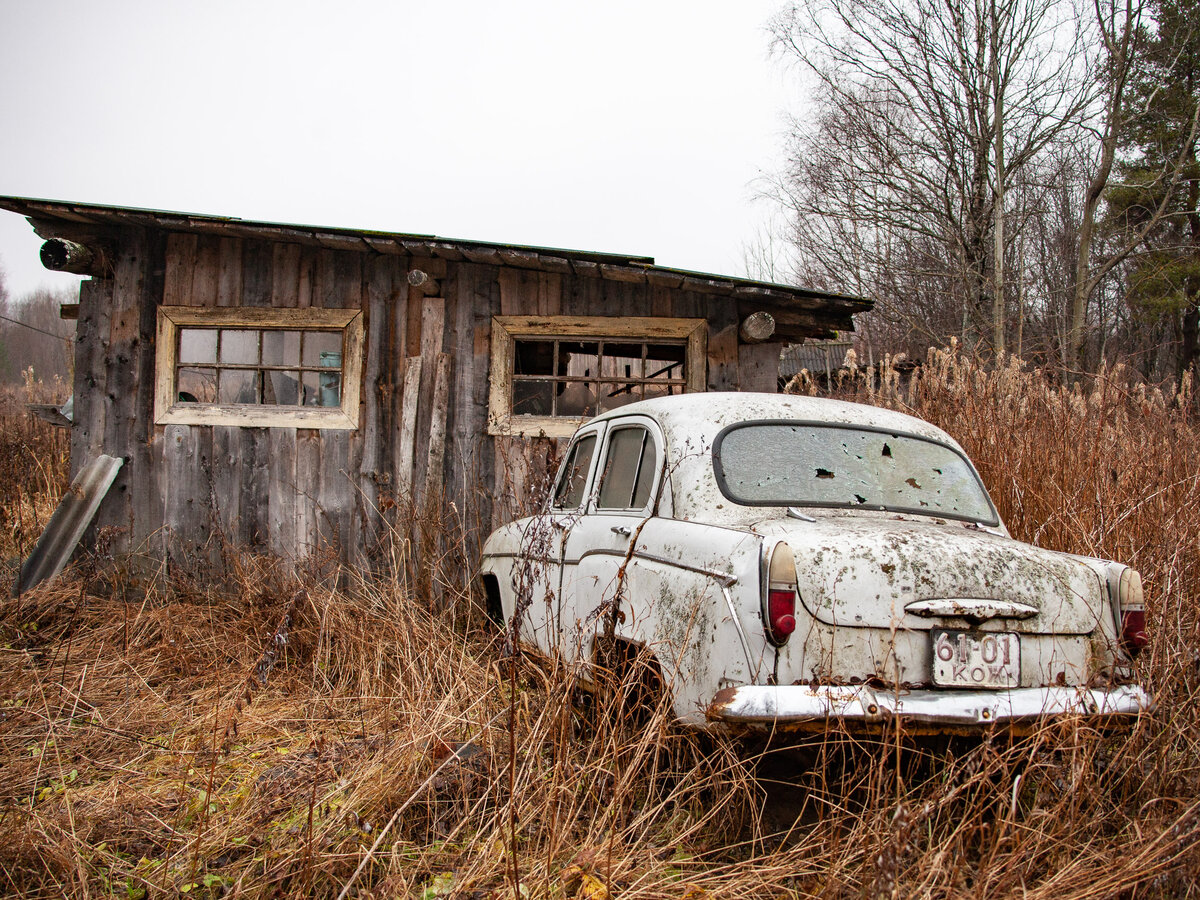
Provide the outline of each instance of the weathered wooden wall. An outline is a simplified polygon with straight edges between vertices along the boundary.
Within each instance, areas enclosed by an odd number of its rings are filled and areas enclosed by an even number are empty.
[[[361,565],[389,532],[418,542],[444,540],[443,524],[435,535],[413,533],[411,511],[430,509],[464,532],[468,558],[491,527],[516,516],[561,452],[561,441],[490,437],[487,432],[491,316],[500,315],[657,316],[706,318],[709,323],[707,387],[711,390],[775,389],[779,344],[739,344],[737,302],[732,298],[573,273],[564,274],[403,253],[377,253],[262,240],[128,229],[121,231],[113,276],[83,283],[81,295],[75,382],[76,423],[72,437],[73,468],[98,452],[123,453],[128,460],[102,511],[98,526],[119,526],[126,548],[181,561],[210,559],[219,541],[297,558],[325,543],[337,546],[345,559]],[[153,424],[154,336],[158,304],[186,306],[334,307],[362,309],[366,334],[360,421],[356,431]],[[429,297],[409,285],[409,272],[417,268],[438,281],[438,294]]]

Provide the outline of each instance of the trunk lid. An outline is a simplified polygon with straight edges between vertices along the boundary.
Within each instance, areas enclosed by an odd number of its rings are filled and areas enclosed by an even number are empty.
[[[972,624],[993,618],[1004,620],[1006,630],[1029,633],[1090,634],[1104,613],[1104,586],[1098,574],[1082,559],[1030,545],[958,522],[923,521],[883,514],[821,516],[814,522],[774,518],[753,527],[758,533],[786,541],[794,552],[801,603],[818,621],[841,627],[928,629],[949,623]]]

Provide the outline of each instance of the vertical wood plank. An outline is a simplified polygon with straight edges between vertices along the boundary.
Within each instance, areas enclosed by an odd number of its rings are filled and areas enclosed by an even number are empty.
[[[164,279],[163,302],[167,305],[189,305],[195,265],[198,237],[194,234],[170,234],[167,238]]]
[[[321,467],[321,444],[320,431],[313,429],[301,429],[296,434],[296,506],[295,523],[297,556],[302,558],[317,552],[320,545],[319,514],[319,491]]]
[[[184,425],[165,426],[161,442],[162,449],[161,460],[164,502],[164,539],[168,559],[190,571],[202,569],[209,561],[200,554],[208,544],[210,525],[210,493],[207,477],[209,462],[204,447],[208,429]]]
[[[735,391],[739,389],[738,372],[738,339],[736,323],[726,325],[718,330],[717,326],[710,323],[707,353],[708,372],[707,389],[711,391]]]
[[[71,428],[71,449],[70,470],[72,479],[85,464],[102,452],[105,427],[107,369],[104,363],[104,348],[108,337],[114,280],[110,278],[83,280],[80,285],[80,310],[76,328],[73,388],[74,412]]]
[[[757,344],[741,344],[738,349],[739,389],[743,391],[758,391],[772,393],[778,392],[779,363],[782,346],[779,342],[765,342]]]
[[[138,548],[143,536],[161,526],[162,510],[148,520],[134,523],[132,495],[136,490],[147,491],[154,476],[144,467],[133,465],[137,449],[134,444],[140,353],[141,309],[149,248],[145,233],[140,230],[130,230],[125,233],[115,266],[113,296],[105,353],[106,379],[103,452],[122,457],[125,461],[96,516],[97,527],[114,526],[123,529],[124,539],[116,544],[117,551]],[[146,547],[153,552],[161,547]]]
[[[433,393],[435,387],[437,356],[444,350],[445,302],[442,297],[425,297],[422,303],[420,354],[422,362],[416,444],[417,448],[428,447]],[[419,505],[424,502],[419,492],[425,483],[425,465],[428,459],[418,452],[414,459],[413,483]]]
[[[396,489],[397,497],[411,505],[415,502],[413,490],[414,478],[414,466],[422,364],[421,358],[417,356],[407,359],[402,396],[402,413],[398,423],[398,431],[396,435]]]
[[[293,428],[270,428],[268,432],[268,450],[269,454],[267,503],[268,545],[271,552],[282,558],[296,558],[297,494],[299,489],[296,476],[297,442],[297,431]]]
[[[448,353],[438,353],[436,361],[435,381],[431,404],[431,420],[425,478],[424,495],[426,504],[435,507],[439,507],[444,491],[444,481],[446,430],[449,402],[451,358]]]
[[[317,249],[308,245],[300,246],[298,281],[297,288],[297,306],[301,308],[308,308],[313,306],[315,268]]]
[[[391,470],[381,462],[384,436],[390,433],[391,387],[385,358],[390,317],[388,307],[392,290],[392,266],[390,258],[378,256],[368,262],[364,271],[367,318],[365,356],[363,368],[363,412],[357,439],[361,448],[360,499],[365,511],[363,540],[372,548],[378,536],[379,512],[379,493],[382,482],[390,482]]]
[[[240,486],[238,528],[238,543],[252,550],[267,549],[270,530],[269,522],[270,458],[270,430],[265,428],[240,428],[240,444],[238,464],[242,467]]]
[[[218,278],[217,305],[223,307],[243,305],[243,264],[244,248],[242,239],[230,238],[222,238],[219,244],[218,257]]]
[[[242,493],[242,471],[247,462],[241,458],[242,442],[241,428],[233,426],[213,426],[212,476],[216,524],[221,529],[223,544],[236,548],[241,542],[241,529],[239,523],[240,500]]]
[[[351,522],[354,510],[355,480],[350,477],[350,431],[321,431],[320,435],[321,449],[321,463],[317,490],[318,530],[319,538],[322,544],[336,547],[343,562],[349,562],[352,545]]]
[[[277,308],[296,308],[299,304],[301,246],[297,244],[278,243],[273,246],[271,305]]]
[[[190,294],[184,305],[203,306],[215,306],[219,293],[220,257],[220,239],[214,236],[198,236],[195,247],[195,256],[190,287]]]

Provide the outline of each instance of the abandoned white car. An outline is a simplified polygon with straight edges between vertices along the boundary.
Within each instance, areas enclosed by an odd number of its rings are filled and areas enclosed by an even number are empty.
[[[974,468],[953,438],[925,421],[884,409],[816,398],[746,393],[699,393],[636,402],[599,416],[580,427],[569,445],[544,513],[508,524],[491,535],[482,551],[481,572],[491,615],[511,625],[515,614],[520,640],[578,665],[585,679],[603,635],[652,654],[678,719],[692,724],[814,731],[836,723],[871,727],[898,719],[911,731],[969,732],[1000,724],[1020,730],[1055,717],[1080,715],[1105,725],[1128,722],[1152,705],[1148,693],[1132,680],[1131,661],[1147,641],[1140,575],[1125,565],[1041,549],[1010,538]]]

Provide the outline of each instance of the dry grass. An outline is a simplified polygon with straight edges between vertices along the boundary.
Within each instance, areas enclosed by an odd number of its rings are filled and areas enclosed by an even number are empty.
[[[70,389],[60,382],[49,385],[30,381],[21,388],[0,384],[0,561],[4,562],[6,578],[13,560],[29,554],[66,486],[69,460],[69,430],[47,424],[26,410],[26,403],[64,402]]]
[[[932,357],[917,385],[845,386],[869,400],[908,409],[950,428],[975,458],[1014,532],[1047,545],[1129,559],[1146,575],[1154,645],[1142,668],[1161,704],[1129,737],[1103,738],[1071,724],[1015,743],[1002,739],[917,745],[898,733],[865,742],[834,734],[797,752],[767,753],[667,727],[662,709],[629,716],[576,703],[570,676],[549,662],[507,661],[499,638],[454,627],[394,581],[343,586],[319,560],[300,571],[258,560],[240,560],[239,577],[227,587],[153,584],[135,602],[113,599],[85,564],[70,581],[0,604],[0,890],[23,897],[193,895],[336,896],[348,883],[356,896],[491,897],[527,897],[1019,897],[1048,898],[1197,896],[1200,777],[1197,649],[1200,645],[1200,431],[1181,398],[1129,389],[1117,372],[1086,393],[1056,392],[1015,366],[990,374],[953,354]],[[600,703],[622,708],[622,690],[614,687]]]

